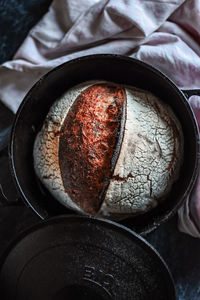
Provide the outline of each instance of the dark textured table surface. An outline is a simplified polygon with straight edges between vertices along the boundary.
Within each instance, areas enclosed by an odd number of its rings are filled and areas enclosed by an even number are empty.
[[[178,300],[200,300],[200,240],[191,237],[182,233],[177,230],[177,216],[174,216],[171,220],[161,226],[155,231],[145,237],[159,252],[166,262],[174,278]],[[12,123],[13,115],[0,103],[0,256],[6,246],[15,235],[29,226],[40,221],[38,217],[27,207],[22,202],[17,201],[18,197],[10,175],[7,152],[7,148],[4,147],[8,140],[9,128],[6,128]],[[0,0],[0,63],[5,61],[11,59],[13,55],[27,34],[30,29],[41,17],[48,9],[51,0]]]

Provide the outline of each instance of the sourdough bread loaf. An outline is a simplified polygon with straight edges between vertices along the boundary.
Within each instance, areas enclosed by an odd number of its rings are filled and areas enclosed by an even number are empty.
[[[98,81],[100,82],[87,82],[70,89],[52,105],[41,130],[36,137],[33,151],[35,172],[41,181],[54,197],[64,205],[81,213],[110,218],[117,216],[121,219],[130,214],[138,214],[146,212],[156,206],[167,197],[174,183],[178,178],[183,155],[183,136],[181,126],[173,111],[164,103],[150,92],[128,86],[124,86],[109,82]]]

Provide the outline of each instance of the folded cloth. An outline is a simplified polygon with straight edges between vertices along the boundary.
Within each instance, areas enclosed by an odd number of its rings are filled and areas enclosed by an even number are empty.
[[[44,74],[61,63],[78,57],[96,53],[114,53],[134,57],[156,67],[167,75],[182,89],[191,89],[200,88],[200,0],[194,0],[117,0],[54,0],[48,12],[42,19],[31,31],[15,55],[12,61],[5,62],[0,68],[0,98],[12,111],[16,112],[24,96],[33,84]],[[192,193],[186,200],[179,213],[180,217],[180,229],[200,238],[200,202],[198,192],[200,185],[199,178]],[[199,117],[200,98],[191,98],[191,104],[197,117]]]
[[[190,234],[195,237],[200,237],[200,173],[197,178],[197,180],[193,189],[189,196],[186,197],[184,204],[179,210],[179,229],[184,232]],[[191,106],[192,107],[196,117],[199,129],[200,129],[200,97],[198,96],[194,96],[190,97],[189,102]]]

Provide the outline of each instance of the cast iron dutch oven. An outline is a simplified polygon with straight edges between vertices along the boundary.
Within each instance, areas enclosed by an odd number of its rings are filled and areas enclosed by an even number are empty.
[[[92,55],[73,60],[63,64],[54,69],[40,79],[28,93],[22,103],[16,115],[12,131],[10,147],[10,157],[12,170],[17,186],[24,201],[43,219],[62,214],[67,214],[72,213],[52,197],[39,183],[35,175],[33,165],[33,146],[34,140],[43,123],[51,105],[59,97],[68,89],[82,82],[92,80],[105,80],[137,87],[150,91],[165,101],[173,110],[180,121],[182,126],[184,137],[184,160],[178,181],[174,184],[168,199],[151,211],[140,216],[128,218],[121,223],[141,234],[149,232],[154,229],[161,223],[166,220],[175,213],[191,190],[195,181],[197,174],[199,154],[199,141],[198,128],[192,111],[182,91],[170,80],[162,73],[150,66],[138,60],[122,56],[114,55]]]
[[[172,279],[167,267],[159,255],[148,243],[135,233],[123,226],[113,222],[88,217],[72,216],[61,216],[49,219],[29,229],[18,237],[7,250],[0,263],[0,292],[2,300],[91,300],[147,300],[151,299],[158,300],[175,300],[175,291]]]

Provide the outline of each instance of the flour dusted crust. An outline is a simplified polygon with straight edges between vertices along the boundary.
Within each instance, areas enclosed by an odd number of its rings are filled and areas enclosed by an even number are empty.
[[[91,84],[84,84],[72,89],[71,89],[64,94],[61,99],[59,99],[52,105],[41,130],[38,134],[35,141],[34,146],[33,154],[34,158],[34,168],[37,175],[41,181],[44,185],[58,201],[68,207],[76,210],[81,212],[81,210],[71,199],[65,191],[62,180],[60,171],[59,162],[58,149],[59,151],[59,133],[65,118],[75,100],[82,91]]]
[[[164,199],[170,191],[173,183],[178,178],[183,148],[183,139],[181,127],[172,110],[151,93],[142,90],[126,88],[127,98],[127,116],[125,128],[125,132],[121,150],[116,166],[101,209],[102,214],[107,215],[115,213],[140,213],[148,210],[158,205],[158,203]]]
[[[173,184],[178,178],[183,155],[183,139],[182,130],[179,122],[171,109],[155,96],[149,92],[128,86],[124,86],[126,97],[126,114],[124,122],[123,136],[114,169],[109,177],[109,181],[103,194],[97,214],[106,217],[117,215],[125,216],[128,214],[138,214],[146,212],[159,204],[159,202],[165,199],[169,193]],[[86,82],[69,90],[59,99],[53,104],[47,116],[43,126],[36,138],[34,146],[34,165],[36,174],[53,196],[64,205],[77,211],[84,213],[89,213],[78,204],[70,195],[63,183],[59,158],[59,146],[62,133],[62,127],[77,98],[89,88],[97,84],[111,84],[100,81],[101,82]],[[85,198],[87,202],[87,194]]]

